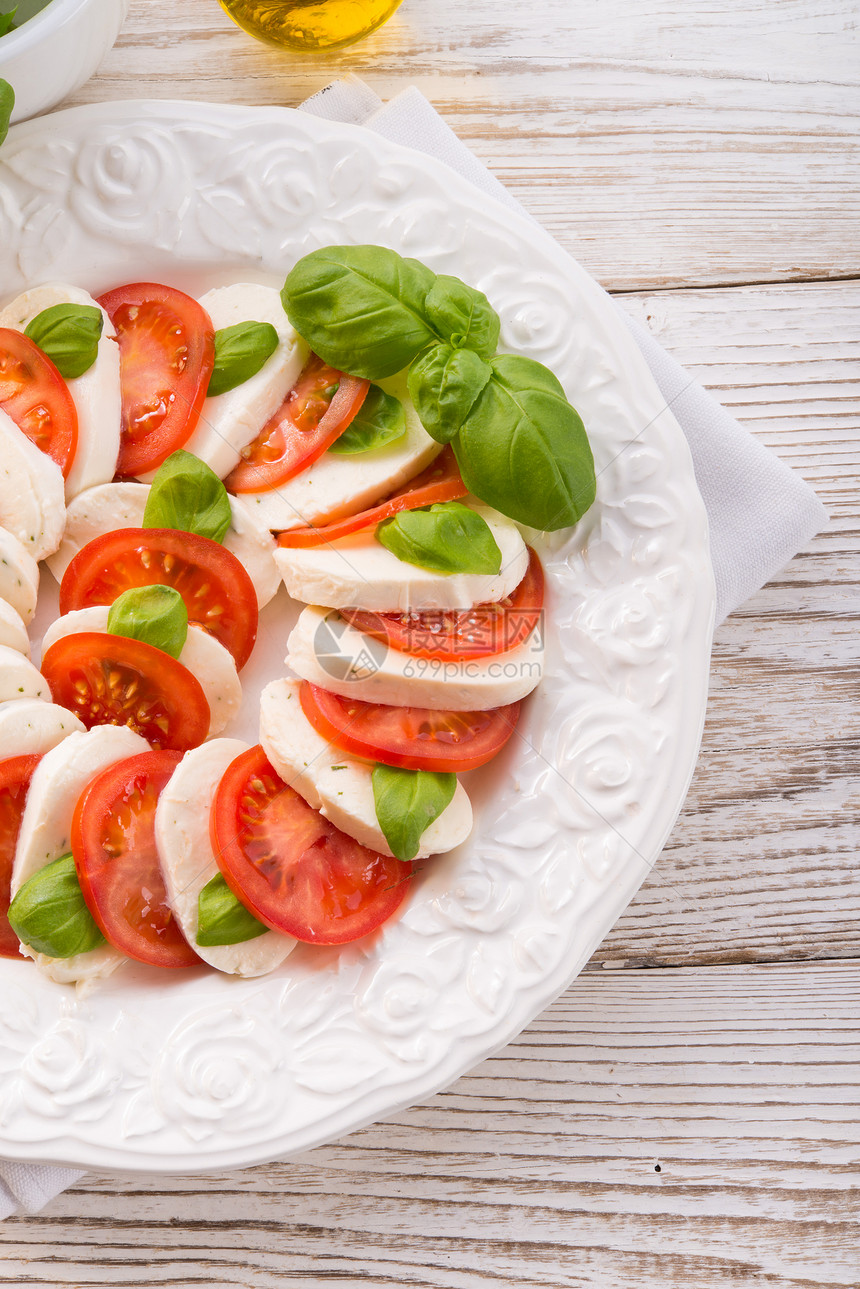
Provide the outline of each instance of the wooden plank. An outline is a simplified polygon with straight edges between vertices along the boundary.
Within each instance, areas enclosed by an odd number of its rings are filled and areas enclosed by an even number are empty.
[[[0,1284],[112,1286],[168,1285],[253,1286],[298,1285],[427,1286],[470,1289],[477,1283],[562,1287],[706,1289],[763,1283],[774,1289],[827,1289],[857,1285],[860,1119],[855,1088],[860,1052],[860,964],[825,963],[610,973],[583,977],[514,1043],[430,1102],[291,1162],[200,1178],[117,1180],[94,1176],[53,1203],[44,1215],[0,1225]]]

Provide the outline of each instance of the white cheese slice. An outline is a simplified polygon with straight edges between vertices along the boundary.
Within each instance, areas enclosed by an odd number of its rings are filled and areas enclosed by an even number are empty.
[[[300,602],[333,608],[359,608],[380,612],[416,612],[432,610],[467,610],[478,604],[499,601],[514,592],[528,569],[528,550],[514,522],[475,501],[470,507],[485,519],[502,554],[501,569],[498,574],[437,573],[402,561],[377,540],[373,531],[364,531],[321,546],[301,549],[279,548],[274,556],[289,595]]]
[[[81,721],[69,710],[53,703],[31,698],[20,698],[0,703],[0,757],[6,757],[35,754],[43,754],[55,747],[72,733],[83,732],[85,728]]]
[[[4,599],[0,599],[0,645],[14,649],[19,652],[25,657],[30,658],[30,643],[26,627],[20,615],[13,606]]]
[[[63,478],[59,467],[30,441],[4,410],[0,409],[0,524],[14,534],[34,560],[41,560],[57,549],[61,541],[65,517],[65,504]]]
[[[486,658],[463,661],[422,659],[391,649],[349,626],[335,611],[309,606],[302,611],[288,640],[287,664],[302,678],[338,694],[367,701],[397,706],[415,706],[441,710],[486,710],[518,701],[532,691],[543,677],[544,647],[540,625],[518,648]]]
[[[50,702],[51,696],[49,687],[41,673],[19,650],[5,645],[0,645],[0,703],[21,698],[41,699]]]
[[[145,740],[126,727],[100,726],[82,733],[74,733],[45,754],[33,774],[21,822],[11,880],[11,895],[15,895],[22,885],[47,864],[69,852],[72,816],[80,794],[97,774],[116,762],[150,749]],[[43,973],[58,983],[91,981],[106,976],[126,959],[108,943],[89,951],[64,959],[52,958],[21,945],[21,954],[32,958]]]
[[[0,598],[12,605],[26,624],[32,620],[36,607],[39,585],[39,568],[37,562],[16,536],[6,528],[0,527]]]
[[[282,779],[339,829],[370,850],[387,855],[392,853],[376,818],[372,781],[373,763],[346,754],[319,734],[305,717],[299,698],[299,682],[282,679],[270,683],[261,694],[260,740],[269,760]],[[467,794],[459,780],[454,796],[444,811],[425,831],[421,837],[418,858],[450,851],[467,839],[472,827],[472,808]]]
[[[220,733],[231,719],[236,716],[241,706],[241,685],[232,655],[219,641],[198,626],[189,625],[187,637],[178,661],[198,679],[209,704],[210,718],[209,738]],[[66,636],[82,632],[103,632],[107,630],[109,606],[93,606],[68,613],[55,620],[43,637],[43,653],[58,640]]]
[[[203,960],[220,971],[244,977],[260,976],[276,968],[296,945],[295,939],[271,930],[251,940],[232,945],[202,946],[196,943],[198,924],[198,898],[201,890],[219,871],[210,840],[209,821],[216,788],[229,764],[248,748],[247,744],[235,739],[217,739],[186,753],[159,798],[155,818],[155,837],[169,903],[185,938]]]
[[[401,374],[378,382],[381,387],[401,400],[406,411],[407,427],[405,435],[386,446],[362,454],[344,455],[327,452],[307,469],[276,489],[257,493],[241,493],[242,498],[251,508],[259,523],[270,530],[279,531],[353,514],[373,504],[404,484],[427,466],[443,448],[424,431],[407,391],[405,374]]]
[[[120,443],[121,409],[120,361],[115,329],[104,309],[83,289],[68,284],[50,283],[30,289],[19,296],[0,312],[0,326],[23,331],[36,315],[49,307],[69,303],[99,308],[103,316],[103,330],[98,344],[96,360],[82,376],[65,381],[77,409],[78,437],[76,452],[65,485],[65,497],[69,500],[83,490],[112,479],[115,473]]]
[[[98,536],[117,529],[142,526],[150,485],[134,482],[104,484],[80,493],[67,508],[64,534],[58,550],[46,560],[53,575],[60,583],[69,564],[82,547]],[[274,560],[276,544],[269,531],[260,526],[247,506],[239,498],[231,497],[231,525],[222,544],[242,563],[253,583],[258,601],[258,607],[262,607],[274,597],[280,584],[280,575]]]

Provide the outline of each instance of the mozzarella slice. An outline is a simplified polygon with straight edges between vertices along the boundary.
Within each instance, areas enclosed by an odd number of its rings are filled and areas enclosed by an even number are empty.
[[[155,817],[155,837],[170,906],[186,939],[202,959],[218,970],[243,977],[259,976],[277,968],[295,946],[296,940],[271,930],[251,940],[233,945],[203,946],[197,944],[199,892],[219,871],[212,847],[209,830],[210,813],[216,789],[229,764],[249,746],[235,739],[217,739],[186,753],[160,796]]]
[[[210,720],[209,737],[219,734],[240,709],[242,696],[241,685],[232,655],[219,641],[198,626],[189,625],[186,641],[178,660],[184,666],[197,678],[202,687],[210,708]],[[106,632],[110,606],[92,606],[68,613],[55,620],[43,637],[43,653],[58,640],[68,635],[83,632]]]
[[[26,624],[32,620],[36,607],[39,585],[39,570],[37,562],[16,536],[6,528],[0,527],[0,599],[9,602]]]
[[[26,627],[19,613],[6,601],[0,598],[0,646],[11,648],[17,651],[28,659],[30,655],[30,643]]]
[[[301,549],[279,548],[274,557],[290,597],[305,603],[334,608],[356,607],[379,612],[417,612],[431,610],[467,610],[480,603],[497,602],[512,593],[525,575],[529,563],[528,550],[515,523],[475,501],[471,507],[485,519],[501,551],[502,561],[499,575],[435,573],[402,561],[377,540],[373,531],[365,531],[322,546]]]
[[[146,740],[125,727],[100,726],[81,733],[74,733],[45,754],[33,774],[21,822],[12,873],[11,892],[13,896],[24,883],[47,864],[69,852],[72,816],[80,794],[97,773],[120,760],[150,750]],[[124,956],[107,943],[93,950],[64,959],[56,959],[21,946],[22,955],[30,957],[49,978],[60,983],[91,981],[108,975],[124,960]]]
[[[16,536],[34,560],[41,560],[58,548],[62,535],[65,517],[64,487],[62,474],[56,463],[38,449],[18,427],[5,411],[0,408],[0,524]]]
[[[50,703],[51,696],[49,688],[40,671],[18,650],[9,646],[0,645],[0,703],[21,698],[43,699]]]
[[[261,696],[260,739],[267,756],[281,778],[334,825],[369,849],[387,855],[392,853],[376,818],[372,781],[373,763],[350,756],[318,734],[304,715],[299,698],[299,682],[283,679],[268,684]],[[454,796],[444,811],[422,834],[418,858],[452,850],[468,838],[472,825],[471,803],[463,786],[458,782]]]
[[[50,283],[26,291],[0,312],[0,326],[23,331],[36,315],[52,306],[69,303],[99,308],[103,316],[103,330],[98,344],[96,360],[84,375],[65,381],[76,407],[78,420],[78,438],[75,456],[65,483],[65,494],[67,501],[86,488],[111,480],[115,472],[120,443],[121,413],[120,361],[115,329],[106,312],[85,290],[68,284]]]
[[[540,626],[516,649],[482,659],[463,661],[423,659],[390,649],[347,624],[336,612],[309,606],[303,610],[288,640],[287,664],[302,678],[338,694],[387,705],[424,707],[439,710],[485,710],[515,702],[530,693],[543,678],[544,646]]]
[[[59,549],[46,560],[53,574],[60,583],[69,564],[82,547],[103,533],[126,527],[138,527],[142,525],[150,484],[127,482],[105,484],[80,493],[70,504],[66,513],[65,531]],[[247,571],[256,591],[258,606],[262,607],[274,597],[280,584],[280,575],[274,560],[276,544],[270,532],[260,526],[245,503],[231,496],[231,525],[223,543],[236,557]]]
[[[28,698],[21,698],[0,703],[0,757],[46,753],[73,733],[85,731],[85,727],[77,717],[64,707],[49,702]]]
[[[348,456],[327,452],[307,469],[276,489],[264,492],[240,494],[261,525],[275,532],[353,514],[373,504],[404,484],[427,466],[441,450],[441,445],[433,440],[423,428],[407,391],[405,373],[378,382],[383,389],[400,399],[406,412],[407,430],[401,438],[386,446],[364,453]]]

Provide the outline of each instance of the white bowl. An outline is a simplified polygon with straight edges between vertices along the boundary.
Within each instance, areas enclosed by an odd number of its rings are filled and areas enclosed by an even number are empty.
[[[49,4],[21,26],[0,38],[0,76],[12,85],[16,98],[11,122],[21,121],[53,107],[83,84],[94,72],[115,41],[127,12],[129,0],[50,0]]]

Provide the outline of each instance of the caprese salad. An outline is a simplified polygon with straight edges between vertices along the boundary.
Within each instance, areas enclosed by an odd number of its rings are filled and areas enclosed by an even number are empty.
[[[335,946],[366,936],[393,914],[408,894],[416,862],[461,845],[473,827],[469,794],[459,777],[487,764],[508,742],[543,669],[544,572],[522,529],[554,530],[576,524],[595,496],[594,464],[583,426],[554,375],[531,359],[497,352],[500,320],[481,292],[382,247],[326,247],[299,260],[281,290],[246,282],[215,288],[197,300],[170,286],[145,282],[116,287],[95,300],[78,287],[47,283],[26,292],[0,311],[0,955],[29,957],[54,981],[81,983],[106,975],[127,958],[168,969],[208,964],[224,972],[253,977],[278,967],[297,942]],[[286,673],[263,689],[257,746],[228,736],[242,702],[241,672],[255,648],[259,611],[279,592],[304,605],[286,644]],[[39,667],[30,660],[30,634],[43,559],[60,585],[59,616],[44,634]]]

